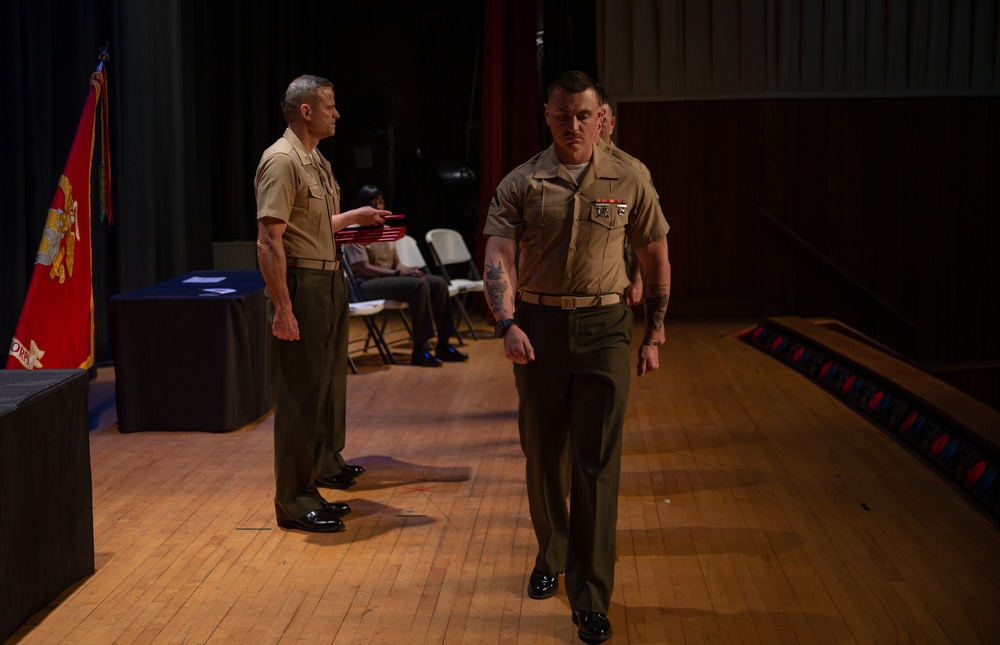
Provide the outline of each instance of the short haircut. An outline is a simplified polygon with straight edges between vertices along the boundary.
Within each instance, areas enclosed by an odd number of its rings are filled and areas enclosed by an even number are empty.
[[[300,106],[304,103],[314,105],[321,88],[326,87],[334,88],[333,83],[322,77],[311,75],[302,75],[292,81],[284,93],[281,103],[281,109],[286,121],[290,123],[297,118]]]
[[[559,88],[568,93],[578,93],[593,89],[599,101],[603,98],[603,93],[597,83],[589,76],[583,72],[574,70],[561,73],[548,85],[547,97],[551,97],[552,93]]]
[[[358,208],[370,205],[370,202],[375,199],[383,196],[382,191],[377,187],[373,185],[365,185],[360,189],[355,198],[353,207]]]
[[[601,105],[610,105],[611,99],[604,89],[599,83],[595,83],[595,91],[597,92],[598,98]]]

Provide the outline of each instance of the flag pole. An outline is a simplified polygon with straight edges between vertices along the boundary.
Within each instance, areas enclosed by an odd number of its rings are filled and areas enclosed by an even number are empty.
[[[99,87],[99,97],[102,97],[101,104],[101,152],[99,190],[99,217],[102,221],[107,217],[108,225],[113,225],[113,218],[111,204],[111,182],[110,159],[109,125],[107,91],[107,74],[104,70],[105,63],[110,60],[109,52],[109,41],[107,41],[103,49],[98,55],[99,60],[95,74],[100,76]]]
[[[110,59],[108,52],[109,46],[109,42],[106,42],[104,49],[98,54],[99,62],[96,69],[96,72],[101,72],[103,68],[105,62]]]

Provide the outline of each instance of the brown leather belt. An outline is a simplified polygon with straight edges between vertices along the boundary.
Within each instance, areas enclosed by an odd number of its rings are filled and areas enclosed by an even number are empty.
[[[609,294],[590,296],[575,296],[543,295],[523,290],[521,294],[521,301],[526,303],[549,307],[557,307],[568,310],[600,307],[621,303],[621,294]]]
[[[322,270],[337,271],[340,267],[340,260],[319,260],[303,258],[286,257],[287,266]]]

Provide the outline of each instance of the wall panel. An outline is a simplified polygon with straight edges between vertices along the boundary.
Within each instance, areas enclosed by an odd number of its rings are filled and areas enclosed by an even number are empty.
[[[1000,99],[931,97],[862,99],[784,99],[626,103],[619,106],[618,144],[650,167],[671,227],[670,241],[674,280],[671,309],[674,315],[794,315],[836,318],[930,369],[959,366],[1000,376],[1000,344],[989,313],[1000,295],[1000,273],[995,255],[1000,241],[1000,177],[996,152],[1000,147]],[[986,377],[958,372],[953,376],[981,388]]]

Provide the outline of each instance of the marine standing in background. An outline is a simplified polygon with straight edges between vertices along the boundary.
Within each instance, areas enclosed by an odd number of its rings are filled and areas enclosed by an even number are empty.
[[[315,487],[346,489],[355,483],[354,478],[364,472],[363,467],[346,464],[340,453],[345,446],[347,355],[349,326],[348,297],[333,233],[353,224],[366,225],[380,224],[388,213],[368,206],[340,213],[340,192],[329,163],[316,147],[320,140],[334,135],[338,117],[333,84],[324,78],[308,75],[293,79],[282,99],[282,111],[288,126],[281,138],[263,153],[255,178],[258,229],[257,258],[269,294],[268,313],[272,328],[271,349],[271,382],[274,404],[275,510],[279,527],[314,532],[335,532],[345,529],[341,518],[351,510],[347,504],[327,502]]]

